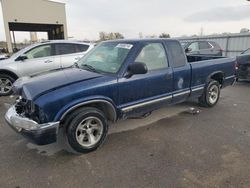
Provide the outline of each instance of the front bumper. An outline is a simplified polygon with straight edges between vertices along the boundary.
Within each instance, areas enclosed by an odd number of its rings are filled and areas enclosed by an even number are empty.
[[[36,144],[41,145],[49,144],[55,142],[56,143],[59,126],[59,122],[52,122],[43,124],[39,124],[36,122],[28,118],[20,116],[20,115],[16,113],[15,106],[11,106],[8,110],[5,116],[6,121],[10,126],[12,128],[19,133],[30,140],[32,142]]]
[[[236,74],[238,79],[243,79],[250,80],[250,65],[246,66],[242,66],[237,69],[237,74]]]

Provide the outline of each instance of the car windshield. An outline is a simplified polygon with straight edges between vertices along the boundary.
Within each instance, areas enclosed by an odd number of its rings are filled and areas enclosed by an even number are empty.
[[[246,50],[241,54],[250,54],[250,48]]]
[[[96,47],[89,53],[77,62],[78,67],[88,70],[101,73],[110,73],[114,74],[118,72],[129,52],[133,46],[132,44],[119,43],[115,42],[105,42],[107,43],[102,43]]]

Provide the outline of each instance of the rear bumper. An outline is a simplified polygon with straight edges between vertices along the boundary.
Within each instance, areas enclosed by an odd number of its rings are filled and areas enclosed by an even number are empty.
[[[32,120],[25,117],[23,117],[16,113],[15,106],[11,106],[8,110],[5,116],[5,119],[9,126],[12,128],[17,132],[27,138],[32,142],[36,144],[41,145],[49,144],[57,141],[57,137],[59,125],[59,122],[52,122],[44,124],[39,124],[36,122]]]

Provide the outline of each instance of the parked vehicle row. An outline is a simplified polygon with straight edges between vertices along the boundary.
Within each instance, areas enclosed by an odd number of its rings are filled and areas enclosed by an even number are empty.
[[[190,56],[186,57],[184,50],[178,40],[162,39],[154,39],[150,40],[121,40],[102,42],[73,66],[52,72],[54,73],[41,74],[28,78],[22,78],[17,80],[14,85],[14,91],[18,98],[15,104],[8,109],[5,118],[9,125],[15,130],[35,143],[40,145],[52,143],[57,140],[58,133],[58,129],[63,129],[69,144],[75,151],[84,153],[96,150],[104,141],[111,121],[148,114],[154,110],[167,105],[171,105],[185,101],[191,98],[198,99],[201,105],[208,107],[213,107],[218,102],[221,89],[233,83],[235,79],[235,58],[216,58],[212,56]]]
[[[17,52],[7,59],[0,61],[0,95],[10,95],[12,91],[11,89],[14,82],[17,79],[24,76],[30,76],[37,73],[51,70],[60,68],[64,68],[72,65],[81,58],[89,51],[94,47],[94,44],[88,43],[68,41],[66,40],[59,40],[57,41],[48,41],[35,44],[27,47]]]

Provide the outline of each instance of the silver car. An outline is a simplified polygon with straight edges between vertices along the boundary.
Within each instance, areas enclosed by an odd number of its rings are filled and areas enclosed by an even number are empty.
[[[57,41],[53,40],[39,43],[31,45],[19,51],[8,58],[0,61],[0,96],[6,95],[10,95],[12,91],[12,86],[15,80],[19,78],[19,77],[28,76],[38,73],[48,71],[54,69],[62,68],[67,67],[72,65],[82,57],[95,46],[91,43],[78,42],[63,40],[59,40]]]

